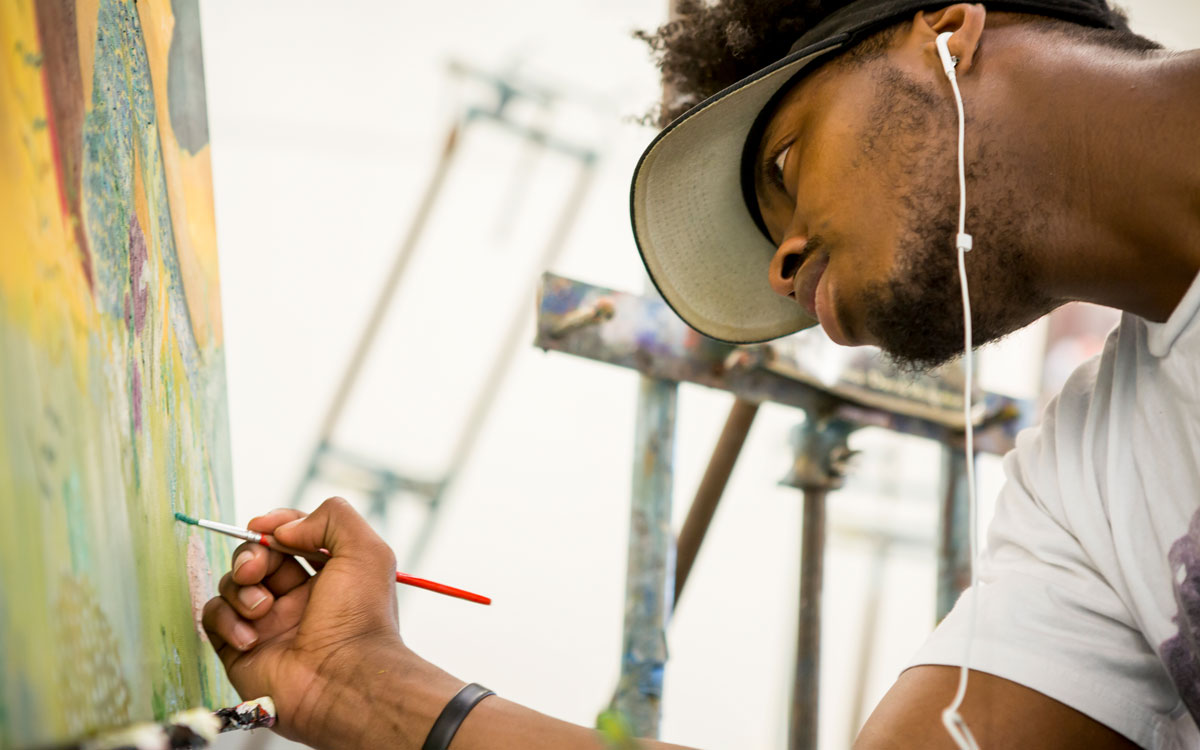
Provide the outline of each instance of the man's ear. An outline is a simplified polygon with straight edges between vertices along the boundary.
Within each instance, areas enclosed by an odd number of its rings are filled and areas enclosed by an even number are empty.
[[[949,52],[959,60],[955,70],[960,74],[969,71],[978,51],[986,19],[986,12],[982,4],[959,3],[933,12],[918,12],[913,23],[913,33],[923,39],[922,51],[932,65],[940,71],[941,65],[936,48],[935,39],[941,33],[949,31],[953,33],[948,42]]]

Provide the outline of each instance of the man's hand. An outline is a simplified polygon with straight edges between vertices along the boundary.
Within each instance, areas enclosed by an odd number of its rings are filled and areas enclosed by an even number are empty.
[[[324,715],[337,705],[336,695],[343,686],[358,683],[374,663],[392,662],[406,651],[398,631],[394,553],[345,500],[332,497],[308,516],[297,510],[277,510],[250,521],[249,529],[274,535],[280,542],[299,549],[327,550],[333,558],[312,578],[294,559],[255,543],[244,543],[234,552],[232,570],[220,580],[219,594],[204,607],[203,624],[236,689],[246,699],[269,695],[274,699],[279,715],[279,732],[310,743],[330,744],[323,735],[336,723]]]
[[[329,551],[331,558],[313,578],[293,559],[258,544],[244,543],[234,553],[233,570],[221,579],[218,596],[206,604],[202,621],[234,685],[245,699],[271,695],[280,716],[275,731],[311,746],[326,749],[386,747],[396,750],[418,750],[440,712],[464,683],[417,656],[404,645],[398,632],[394,554],[344,499],[332,497],[309,516],[294,510],[277,510],[249,522],[252,530],[273,534],[279,542],[298,549]],[[471,712],[454,737],[454,747],[463,750],[603,750],[605,744],[594,730],[547,717],[497,696],[484,700]],[[646,739],[637,745],[644,750],[687,750]]]

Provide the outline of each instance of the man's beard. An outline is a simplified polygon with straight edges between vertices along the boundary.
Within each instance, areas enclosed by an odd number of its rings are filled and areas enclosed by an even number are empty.
[[[901,369],[926,372],[964,353],[963,305],[955,240],[958,230],[958,188],[955,155],[953,104],[946,119],[943,103],[930,107],[930,92],[896,70],[883,76],[890,96],[880,103],[876,117],[886,116],[893,126],[900,121],[905,132],[894,135],[920,144],[904,151],[917,157],[905,168],[912,180],[903,188],[902,203],[907,230],[896,240],[895,264],[889,279],[867,285],[863,299],[864,325],[885,352]],[[983,161],[990,150],[976,142],[968,153],[968,194],[969,208],[965,230],[973,235],[974,249],[966,253],[966,267],[971,294],[973,347],[994,341],[1020,328],[1053,308],[1053,303],[1036,290],[1033,280],[1032,222],[1037,222],[1035,209],[1014,190],[991,190],[980,196],[978,185],[1016,185],[1012,175],[996,174],[1003,171]],[[952,141],[948,148],[942,134],[948,134]],[[977,127],[976,137],[985,134]]]

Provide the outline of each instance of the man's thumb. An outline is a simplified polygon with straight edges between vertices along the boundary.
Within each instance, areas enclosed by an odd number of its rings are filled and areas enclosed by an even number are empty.
[[[344,498],[334,497],[324,501],[312,514],[279,526],[272,532],[278,541],[289,546],[306,550],[327,550],[332,557],[349,559],[364,567],[363,574],[378,568],[390,578],[395,572],[395,559],[392,550]]]

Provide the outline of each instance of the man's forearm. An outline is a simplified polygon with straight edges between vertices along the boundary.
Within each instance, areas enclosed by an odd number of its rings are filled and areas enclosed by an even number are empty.
[[[427,733],[442,710],[464,683],[404,648],[364,668],[362,679],[346,687],[321,711],[330,749],[372,747],[392,747],[398,750],[419,750]],[[451,745],[451,750],[607,750],[608,746],[597,731],[547,716],[498,696],[492,696],[479,703],[462,723]],[[649,740],[637,740],[638,750],[687,750],[680,746]]]
[[[583,727],[550,717],[497,696],[486,699],[473,710],[456,736],[451,750],[610,750],[689,750],[680,746],[647,739],[638,739],[631,745],[623,744],[612,749],[595,729]]]

